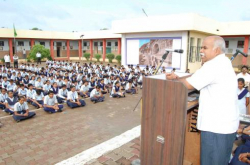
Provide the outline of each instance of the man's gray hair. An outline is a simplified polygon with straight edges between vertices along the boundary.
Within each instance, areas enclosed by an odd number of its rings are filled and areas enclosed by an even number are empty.
[[[226,48],[225,43],[225,41],[222,37],[218,36],[212,36],[214,39],[214,45],[213,49],[220,48],[221,52],[224,53],[225,53],[225,48],[226,50],[225,46]]]

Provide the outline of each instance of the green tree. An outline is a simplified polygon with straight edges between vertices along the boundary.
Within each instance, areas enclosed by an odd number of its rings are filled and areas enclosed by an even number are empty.
[[[37,52],[40,52],[41,54],[41,59],[48,58],[46,59],[52,60],[52,58],[50,54],[50,50],[45,48],[43,45],[37,44],[38,45],[34,45],[29,54],[27,60],[31,60],[31,59],[35,61],[36,61],[37,58],[36,57]]]
[[[90,53],[84,53],[84,57],[85,57],[88,62],[90,58]]]
[[[43,30],[36,27],[35,27],[30,30],[37,30],[41,31]]]
[[[106,55],[106,58],[109,59],[109,63],[112,63],[112,61],[115,57],[114,54],[110,53]]]
[[[115,58],[118,62],[121,66],[121,55],[117,55]]]
[[[100,62],[100,58],[103,57],[99,54],[95,54],[95,58],[96,58],[98,62]]]

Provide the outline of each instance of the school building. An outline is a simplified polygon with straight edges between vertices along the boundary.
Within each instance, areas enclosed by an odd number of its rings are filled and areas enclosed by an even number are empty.
[[[200,51],[202,42],[205,37],[211,35],[218,35],[223,37],[226,42],[226,55],[230,58],[235,52],[238,49],[246,53],[248,53],[250,45],[249,41],[250,33],[250,21],[234,22],[220,22],[197,14],[189,13],[177,14],[161,16],[145,17],[123,20],[113,21],[111,30],[104,30],[88,32],[55,32],[45,31],[23,30],[16,29],[18,35],[16,39],[17,51],[19,58],[22,58],[22,50],[26,48],[27,55],[34,44],[39,44],[43,45],[50,50],[51,55],[53,59],[60,60],[81,59],[81,58],[85,52],[90,53],[93,59],[95,54],[101,54],[103,59],[105,59],[107,53],[112,53],[116,55],[121,54],[122,56],[122,65],[134,64],[135,65],[140,63],[139,41],[147,39],[157,39],[168,38],[173,39],[172,49],[183,49],[184,53],[180,55],[176,54],[172,54],[172,66],[183,72],[188,68],[193,72],[201,67],[201,60],[199,52]],[[14,46],[13,29],[1,29],[0,30],[0,59],[6,54],[10,54],[11,57],[15,51]],[[162,52],[159,51],[161,47],[161,43],[154,43],[152,50],[146,50],[157,54],[158,51],[158,56],[150,56],[153,60],[152,65],[157,65],[161,59]],[[246,58],[241,55],[238,55],[233,62],[233,66],[236,68],[240,65],[250,64],[250,57]]]
[[[105,59],[107,53],[112,53],[116,55],[121,54],[121,34],[115,34],[108,30],[99,31],[79,32],[52,32],[48,31],[26,30],[20,30],[16,29],[18,35],[15,40],[16,44],[16,51],[19,58],[23,58],[23,51],[25,48],[27,56],[28,55],[33,46],[36,44],[44,45],[44,47],[50,50],[51,57],[56,60],[64,60],[81,59],[84,53],[90,53],[92,59],[95,54],[101,54],[103,59]],[[4,29],[3,27],[0,31],[0,58],[3,58],[4,55],[8,54],[12,57],[15,52],[14,39],[14,33],[13,29]]]

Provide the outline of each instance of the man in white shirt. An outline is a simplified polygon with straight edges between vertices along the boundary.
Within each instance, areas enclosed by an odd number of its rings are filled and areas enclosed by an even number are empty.
[[[243,78],[245,81],[245,87],[248,87],[250,84],[250,75],[248,73],[248,67],[247,66],[243,66],[241,69],[242,72],[238,74],[237,75],[238,80],[239,78]]]
[[[64,105],[58,105],[58,104],[57,100],[56,95],[54,95],[53,91],[49,91],[47,96],[45,96],[44,101],[44,110],[47,112],[51,113],[62,112],[63,106]]]
[[[41,65],[41,53],[38,51],[36,54],[37,60],[37,64],[39,64],[40,63]]]
[[[211,36],[204,39],[202,46],[200,51],[204,65],[189,78],[181,80],[189,89],[194,89],[200,90],[199,107],[197,127],[201,132],[201,165],[227,165],[229,161],[233,144],[239,124],[239,115],[237,103],[237,79],[230,60],[225,55],[225,42],[223,38],[216,36]],[[166,75],[167,79],[173,79],[178,78],[173,72],[170,76]]]
[[[8,69],[10,66],[10,58],[9,54],[6,54],[4,57],[5,64]]]
[[[25,120],[32,117],[36,115],[36,113],[34,112],[29,112],[29,108],[28,107],[27,102],[25,102],[25,98],[24,97],[20,97],[19,99],[19,103],[18,101],[14,106],[14,112],[13,116],[14,120],[16,120],[18,122],[22,120]]]

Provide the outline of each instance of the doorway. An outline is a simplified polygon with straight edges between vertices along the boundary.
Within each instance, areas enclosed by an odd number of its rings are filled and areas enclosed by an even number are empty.
[[[14,45],[12,51],[13,49],[13,56],[15,53],[15,47]]]
[[[57,57],[60,57],[60,47],[57,47]]]

